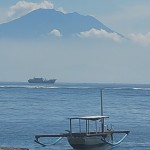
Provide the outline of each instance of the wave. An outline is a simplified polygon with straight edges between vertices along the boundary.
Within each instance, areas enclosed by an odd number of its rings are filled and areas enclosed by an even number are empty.
[[[91,84],[93,85],[88,84],[90,85],[85,84],[87,85],[82,84],[81,86],[81,84],[77,85],[78,84],[73,85],[69,84],[70,85],[66,84],[62,84],[50,85],[30,85],[24,84],[26,85],[20,84],[21,85],[17,84],[9,84],[5,85],[0,85],[0,89],[11,89],[9,88],[14,89],[12,88],[17,89],[24,89],[22,88],[27,89],[95,89],[110,90],[137,90],[150,91],[150,86],[145,86],[144,88],[143,84],[140,88],[140,86],[137,86],[137,87],[133,85],[129,86],[123,86],[115,85],[117,86],[109,85],[111,86],[106,85],[102,84],[104,85],[97,84],[95,85]]]
[[[17,88],[21,88],[32,89],[48,89],[50,88],[55,89],[53,88],[58,88],[60,87],[50,86],[15,86],[9,85],[11,86],[8,85],[6,86],[0,86],[0,88],[15,88],[13,89]]]
[[[150,86],[149,88],[141,87],[113,87],[115,88],[112,87],[110,88],[103,88],[103,90],[139,90],[150,91]]]
[[[149,91],[150,89],[150,88],[132,88],[135,90],[142,90]]]
[[[61,87],[57,86],[0,86],[0,89],[93,89],[96,87],[63,87],[59,86]]]

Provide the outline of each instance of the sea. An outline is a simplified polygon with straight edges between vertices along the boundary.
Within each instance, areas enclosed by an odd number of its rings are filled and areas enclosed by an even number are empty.
[[[35,135],[44,134],[66,133],[69,128],[69,122],[67,118],[72,117],[83,116],[100,115],[101,109],[101,89],[102,91],[103,107],[104,115],[109,116],[105,123],[112,125],[110,126],[115,130],[128,130],[131,132],[124,141],[118,146],[110,149],[117,150],[150,150],[150,84],[118,84],[84,83],[56,83],[52,85],[44,84],[32,84],[24,82],[0,82],[0,146],[5,147],[15,147],[28,148],[31,150],[73,150],[71,146],[68,143],[66,138],[64,138],[55,145],[51,145],[54,139],[46,139],[47,146],[44,147],[34,142]]]

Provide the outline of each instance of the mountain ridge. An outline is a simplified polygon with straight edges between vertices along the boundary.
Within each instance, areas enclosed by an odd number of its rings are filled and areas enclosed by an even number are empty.
[[[37,9],[19,18],[6,23],[0,24],[0,37],[20,38],[32,38],[44,36],[48,36],[51,31],[55,29],[59,31],[63,37],[67,37],[74,36],[80,33],[81,32],[87,31],[93,28],[100,30],[102,29],[110,33],[115,32],[109,28],[99,21],[93,17],[88,15],[87,16],[81,15],[80,14],[76,12],[70,13],[66,13],[66,14],[59,11],[57,11],[53,9]]]

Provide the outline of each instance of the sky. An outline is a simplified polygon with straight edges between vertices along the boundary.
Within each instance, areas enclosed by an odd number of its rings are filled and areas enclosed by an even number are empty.
[[[82,37],[79,39],[70,39],[51,41],[46,40],[38,41],[34,40],[32,41],[26,40],[0,39],[0,81],[25,82],[30,78],[34,77],[57,78],[57,82],[69,82],[92,83],[137,83],[150,84],[150,58],[149,60],[150,52],[150,0],[112,0],[114,1],[106,0],[64,0],[0,0],[0,23],[5,23],[26,14],[31,11],[40,8],[52,8],[66,13],[73,12],[77,12],[83,15],[91,15],[113,30],[125,36],[127,40],[120,39],[114,40],[111,35],[104,34],[98,37],[99,33],[93,32],[91,37],[91,31],[88,37]]]

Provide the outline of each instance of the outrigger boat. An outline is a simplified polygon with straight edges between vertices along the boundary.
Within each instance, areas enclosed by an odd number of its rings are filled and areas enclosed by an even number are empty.
[[[55,137],[59,138],[53,143],[50,145],[54,145],[59,142],[62,138],[66,137],[70,145],[75,149],[80,149],[97,148],[98,146],[99,150],[103,150],[104,147],[111,146],[115,146],[120,144],[126,137],[129,133],[131,131],[124,130],[118,131],[120,130],[113,130],[112,127],[108,128],[109,127],[105,125],[105,119],[110,117],[103,115],[103,110],[102,93],[102,89],[101,91],[101,115],[99,116],[90,116],[78,117],[74,117],[68,118],[69,122],[69,130],[65,130],[68,132],[61,134],[57,134],[39,135],[35,135],[35,142],[43,146],[47,146],[38,139],[43,138],[57,138]],[[74,132],[74,130],[77,128],[75,127],[73,131],[73,121],[76,121],[74,120],[78,121],[78,131]],[[117,142],[115,139],[115,135],[117,134],[121,135],[121,137]]]

